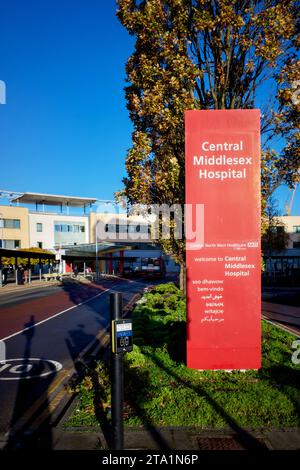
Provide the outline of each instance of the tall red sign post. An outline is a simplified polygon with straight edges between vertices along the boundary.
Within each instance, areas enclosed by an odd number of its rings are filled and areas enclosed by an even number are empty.
[[[202,206],[203,220],[203,237],[199,243],[199,236],[189,240],[187,235],[186,255],[187,273],[187,366],[196,369],[258,369],[261,365],[261,283],[260,217],[260,110],[218,110],[200,111],[185,112],[186,146],[186,204],[192,206],[195,215],[197,205]],[[188,222],[197,227],[197,220]]]

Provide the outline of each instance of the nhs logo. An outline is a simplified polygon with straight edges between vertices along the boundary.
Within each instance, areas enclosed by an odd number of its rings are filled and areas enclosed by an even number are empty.
[[[0,80],[0,105],[2,104],[6,104],[6,85],[4,81]]]

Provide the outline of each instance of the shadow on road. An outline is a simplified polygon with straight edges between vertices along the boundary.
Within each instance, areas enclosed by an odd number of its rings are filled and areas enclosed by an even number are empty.
[[[47,341],[47,337],[42,337],[36,330],[37,319],[31,315],[23,326],[24,330],[18,337],[17,347],[19,360],[10,365],[9,374],[14,367],[16,380],[7,383],[10,397],[15,397],[13,406],[13,410],[9,409],[9,431],[6,449],[49,449],[53,448],[52,420],[50,406],[53,396],[53,387],[58,371],[53,369],[49,375],[42,376],[49,368],[49,361],[41,356],[41,352],[36,358],[36,351],[40,351],[40,341]],[[66,343],[71,360],[78,375],[83,374],[89,357],[82,358],[82,351],[93,343],[97,345],[96,335],[101,329],[106,328],[109,322],[109,301],[104,294],[104,301],[99,309],[98,297],[86,305],[86,310],[76,326],[72,328],[65,326],[61,340]],[[138,289],[135,285],[126,283],[122,284],[118,281],[106,281],[101,285],[89,284],[85,285],[76,282],[64,283],[63,289],[68,295],[73,304],[77,305],[104,291],[108,288],[113,288],[117,286],[124,290],[124,296],[131,297],[131,290]],[[95,331],[88,329],[89,321],[89,315],[99,327],[96,326]]]
[[[80,354],[84,349],[86,347],[96,341],[96,336],[88,334],[84,331],[85,327],[83,324],[78,324],[78,328],[69,331],[68,336],[65,340],[66,344],[74,365],[74,367],[78,375],[81,376],[85,373],[86,369],[86,363],[83,358]]]
[[[110,348],[106,349],[105,355],[101,357],[101,364],[90,363],[90,367],[87,367],[87,358],[84,359],[79,356],[84,346],[96,339],[93,335],[86,334],[83,324],[78,324],[78,328],[73,330],[69,331],[69,338],[66,339],[66,343],[74,364],[78,377],[74,382],[74,386],[82,381],[82,377],[89,377],[92,383],[94,392],[93,401],[95,417],[100,426],[107,444],[109,448],[112,448],[112,433],[110,417],[107,411],[107,403],[110,399],[106,396],[110,387],[109,374],[109,364]],[[168,444],[157,428],[151,422],[141,408],[135,403],[135,413],[140,416],[146,428],[160,449],[169,449]],[[83,301],[86,296],[86,292],[76,283],[65,285],[65,289],[73,302]],[[146,287],[150,284],[146,280],[140,284],[138,280],[133,284],[124,284],[126,287],[123,293],[126,301],[127,296],[131,297],[135,291],[140,291],[142,286]],[[103,308],[106,312],[105,319],[99,317],[99,323],[102,327],[107,325],[109,321],[109,298],[107,298],[107,306]],[[115,287],[115,282],[110,281],[104,283],[105,287]],[[100,313],[92,303],[88,306],[99,314]],[[162,283],[158,281],[154,283]],[[91,291],[88,291],[90,296]]]
[[[100,293],[103,289],[95,284],[91,283],[83,284],[76,280],[72,280],[66,279],[68,280],[63,280],[62,288],[68,295],[70,300],[75,304],[73,305],[77,305],[87,300],[91,297]]]
[[[38,361],[32,361],[32,344],[35,333],[35,319],[32,315],[29,321],[23,325],[25,329],[22,334],[25,340],[24,353],[17,366],[13,369],[17,376],[18,384],[12,417],[10,423],[8,440],[5,448],[6,450],[19,449],[52,449],[51,415],[49,412],[48,390],[56,375],[56,370],[52,369],[48,375],[44,377],[40,376],[46,372],[46,363],[42,358]],[[46,418],[40,421],[38,428],[36,420],[42,416]]]

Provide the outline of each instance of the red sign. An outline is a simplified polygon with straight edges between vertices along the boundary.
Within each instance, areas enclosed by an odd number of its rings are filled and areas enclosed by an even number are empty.
[[[203,213],[203,236],[200,242],[197,236],[190,240],[187,233],[186,259],[187,267],[187,313],[188,317],[187,344],[187,366],[196,369],[258,369],[261,365],[261,284],[260,217],[260,117],[259,110],[212,110],[208,111],[189,111],[185,112],[186,138],[186,206],[192,205],[194,218],[197,207],[199,214]],[[187,220],[195,228],[197,221]]]

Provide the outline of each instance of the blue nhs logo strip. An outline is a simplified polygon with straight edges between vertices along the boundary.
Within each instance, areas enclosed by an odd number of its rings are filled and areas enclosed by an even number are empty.
[[[121,332],[117,332],[117,337],[121,337],[132,336],[132,331],[125,331]]]

